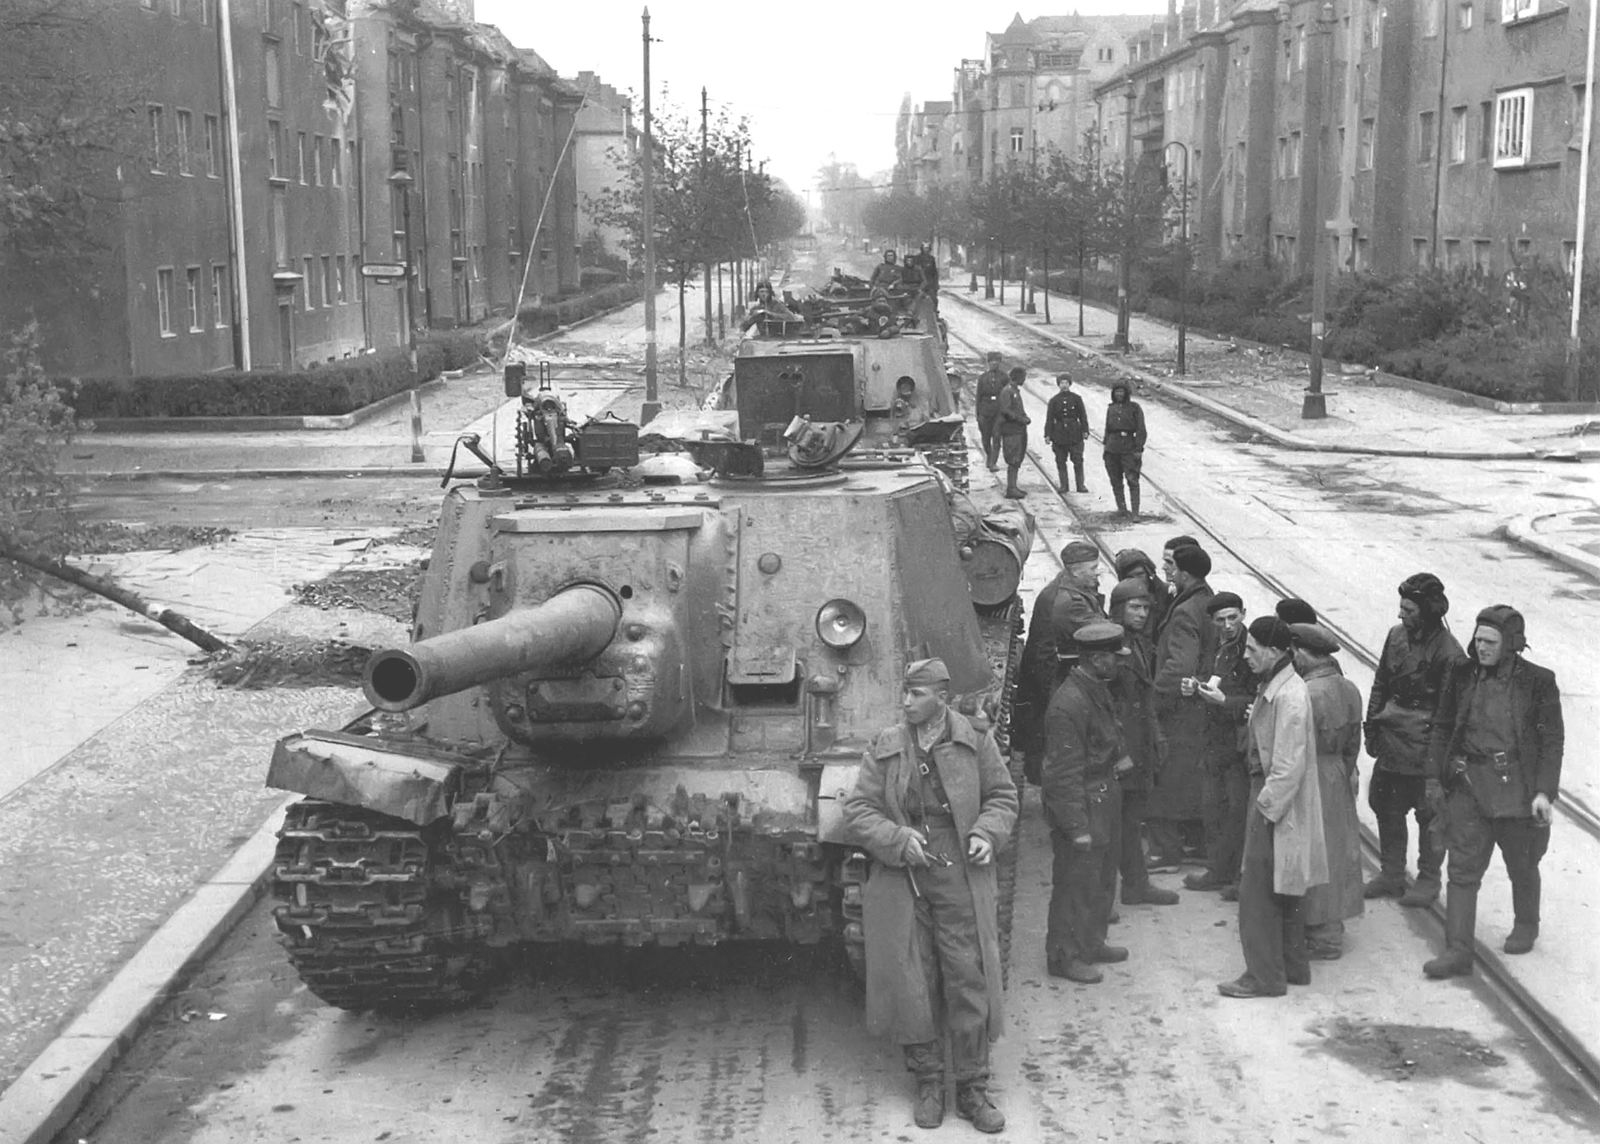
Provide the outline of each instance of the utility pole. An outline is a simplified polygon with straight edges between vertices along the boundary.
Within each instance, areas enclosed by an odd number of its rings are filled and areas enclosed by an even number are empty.
[[[653,186],[653,143],[651,109],[650,58],[650,15],[646,6],[642,13],[643,67],[642,219],[644,253],[646,350],[645,369],[646,387],[645,398],[641,408],[641,424],[648,424],[661,410],[657,381],[656,282]]]
[[[699,235],[702,256],[705,260],[703,280],[704,317],[706,330],[706,345],[715,344],[712,305],[712,269],[709,253],[710,236],[705,227],[707,209],[709,152],[708,147],[708,91],[703,85],[701,105],[701,137]]]
[[[1318,15],[1318,30],[1321,92],[1317,101],[1316,122],[1312,136],[1316,162],[1312,173],[1313,267],[1313,289],[1309,386],[1303,398],[1302,419],[1326,418],[1326,396],[1322,389],[1326,305],[1329,258],[1323,185],[1328,149],[1326,145],[1331,97],[1333,31],[1337,18],[1332,0],[1324,0]]]
[[[1135,165],[1133,150],[1133,124],[1136,94],[1131,82],[1125,92],[1124,153],[1124,184],[1123,188],[1125,215],[1123,222],[1119,262],[1117,296],[1117,328],[1113,341],[1113,347],[1127,353],[1130,348],[1130,325],[1131,255],[1134,242],[1133,228]]]
[[[1580,391],[1582,350],[1580,320],[1586,250],[1588,174],[1593,154],[1593,120],[1595,92],[1597,37],[1600,33],[1600,0],[1590,0],[1586,72],[1585,101],[1579,157],[1579,178],[1575,241],[1572,295],[1566,365],[1566,396],[1572,400],[1583,400]]]

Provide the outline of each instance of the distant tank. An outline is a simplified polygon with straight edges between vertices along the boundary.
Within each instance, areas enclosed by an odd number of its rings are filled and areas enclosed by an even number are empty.
[[[683,443],[714,471],[701,481],[656,487],[637,482],[638,429],[609,418],[574,427],[548,383],[525,395],[516,473],[503,473],[470,437],[461,442],[491,466],[487,477],[455,484],[445,496],[409,645],[375,653],[363,683],[373,712],[342,730],[307,730],[277,743],[267,784],[307,796],[288,810],[274,864],[275,922],[300,977],[323,1001],[352,1010],[452,1003],[473,993],[498,951],[539,942],[670,946],[749,940],[839,944],[858,969],[863,955],[860,896],[866,858],[848,844],[840,811],[872,734],[898,717],[901,673],[909,659],[942,655],[963,709],[991,718],[1004,747],[1021,625],[1015,595],[973,608],[944,483],[916,457],[852,456],[863,427],[781,415],[778,393],[793,393],[780,369],[741,375],[737,440]],[[855,357],[846,343],[818,348],[819,360],[845,350],[849,367],[817,375],[848,390],[813,413],[855,409],[857,361],[924,371],[935,364],[908,338],[906,358]],[[1015,847],[1001,856],[1003,932],[1008,936]],[[887,412],[874,384],[869,413]]]

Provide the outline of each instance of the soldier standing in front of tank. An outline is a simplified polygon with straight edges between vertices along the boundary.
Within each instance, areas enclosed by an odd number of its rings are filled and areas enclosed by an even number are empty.
[[[864,757],[856,786],[843,809],[852,836],[875,860],[863,894],[868,1028],[902,1044],[906,1062],[918,1085],[913,1117],[920,1128],[939,1127],[945,1108],[945,1039],[948,1034],[958,1113],[982,1132],[1001,1132],[1006,1120],[988,1096],[989,1046],[1003,1028],[995,855],[1005,847],[1017,820],[1019,797],[991,732],[981,732],[948,705],[950,675],[943,661],[934,657],[907,665],[901,722],[884,730]]]
[[[1140,509],[1140,475],[1142,467],[1142,454],[1146,444],[1147,434],[1142,407],[1132,399],[1130,385],[1120,382],[1113,386],[1107,411],[1103,441],[1103,458],[1119,513],[1127,516],[1131,504],[1132,515],[1138,517]],[[1123,489],[1124,479],[1127,486],[1126,496]]]
[[[1052,887],[1047,920],[1046,972],[1082,984],[1098,984],[1104,977],[1095,964],[1126,961],[1128,949],[1105,944],[1112,905],[1102,866],[1117,859],[1122,799],[1117,776],[1134,768],[1109,686],[1127,652],[1120,625],[1099,621],[1076,630],[1074,638],[1081,659],[1054,694],[1046,718],[1046,746],[1041,789],[1053,850]]]
[[[1052,446],[1058,472],[1059,486],[1063,494],[1073,488],[1073,483],[1068,480],[1069,467],[1075,481],[1075,492],[1087,492],[1083,464],[1084,442],[1088,432],[1087,414],[1081,397],[1072,391],[1073,378],[1064,372],[1056,375],[1058,392],[1048,401],[1044,437]]]
[[[1001,392],[1009,382],[1008,374],[1001,368],[1001,354],[997,351],[989,351],[987,355],[987,367],[977,380],[975,390],[977,419],[988,470],[993,471],[998,469],[1000,453],[999,417]]]
[[[1007,383],[1000,394],[997,430],[1007,470],[1007,485],[1003,495],[1010,499],[1022,499],[1028,494],[1018,486],[1018,475],[1027,453],[1027,427],[1031,421],[1024,409],[1021,394],[1021,386],[1026,377],[1026,370],[1022,367],[1015,367],[1010,371]]]
[[[1368,787],[1368,802],[1377,820],[1381,871],[1365,887],[1366,898],[1399,897],[1402,906],[1429,907],[1439,896],[1444,849],[1430,828],[1435,815],[1425,796],[1425,776],[1429,737],[1446,678],[1453,667],[1466,662],[1465,652],[1444,623],[1450,604],[1443,584],[1436,575],[1422,571],[1399,583],[1399,622],[1388,631],[1373,678],[1364,727],[1367,749],[1375,761]],[[1408,815],[1415,813],[1418,837],[1418,872],[1415,884],[1407,887]]]

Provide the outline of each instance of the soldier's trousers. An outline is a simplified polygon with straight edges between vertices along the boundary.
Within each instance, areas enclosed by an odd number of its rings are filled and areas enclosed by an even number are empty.
[[[1377,822],[1379,836],[1381,873],[1386,876],[1403,878],[1406,869],[1408,845],[1408,815],[1414,812],[1418,831],[1418,880],[1436,885],[1440,882],[1443,852],[1434,842],[1429,827],[1435,815],[1425,796],[1425,778],[1421,775],[1402,774],[1379,767],[1372,772],[1368,788],[1368,800]]]
[[[1449,884],[1453,890],[1478,888],[1498,845],[1510,880],[1515,922],[1537,926],[1540,919],[1541,877],[1538,866],[1549,845],[1551,829],[1532,818],[1488,818],[1483,816],[1470,790],[1454,789],[1449,792],[1446,805],[1446,822]]]
[[[1098,800],[1089,813],[1098,820],[1091,835],[1095,840],[1087,851],[1078,851],[1069,835],[1052,828],[1051,837],[1053,854],[1051,899],[1048,908],[1046,946],[1047,962],[1065,965],[1068,961],[1089,961],[1105,944],[1114,898],[1104,871],[1107,864],[1114,866],[1118,862],[1121,809],[1121,791],[1115,780],[1100,784],[1105,790],[1090,797]]]
[[[993,413],[978,413],[977,418],[982,446],[985,453],[987,465],[992,468],[998,464],[1001,446],[999,430],[1000,419],[998,412]]]
[[[1120,453],[1105,452],[1103,456],[1103,462],[1109,478],[1114,497],[1120,506],[1123,502],[1123,480],[1133,501],[1137,505],[1139,493],[1139,481],[1142,468],[1142,452]]]
[[[1240,876],[1248,814],[1251,810],[1249,777],[1243,759],[1235,753],[1214,753],[1208,750],[1202,765],[1202,801],[1208,871],[1213,882],[1238,883]]]
[[[1124,788],[1121,793],[1121,811],[1117,838],[1108,849],[1108,859],[1104,864],[1102,875],[1108,900],[1114,900],[1117,886],[1117,877],[1120,872],[1123,896],[1127,898],[1140,896],[1149,886],[1150,879],[1142,844],[1142,831],[1148,795],[1147,790]]]
[[[1290,976],[1301,981],[1309,980],[1310,968],[1305,942],[1302,896],[1281,894],[1274,892],[1274,824],[1254,805],[1263,785],[1259,777],[1252,777],[1250,806],[1239,891],[1239,929],[1247,974],[1267,993],[1284,993]]]
[[[1074,486],[1069,481],[1069,474],[1075,481],[1076,488],[1081,490],[1085,487],[1084,464],[1084,446],[1081,439],[1077,443],[1054,441],[1052,445],[1061,491],[1070,491]]]
[[[987,1080],[989,1075],[988,996],[972,893],[966,876],[961,837],[953,827],[929,825],[930,851],[953,859],[951,866],[933,866],[910,871],[918,893],[914,906],[919,960],[929,974],[929,996],[942,998],[944,1023],[950,1045],[950,1067],[957,1084]],[[907,1068],[919,1076],[941,1076],[944,1071],[944,1050],[939,1041],[904,1045]]]

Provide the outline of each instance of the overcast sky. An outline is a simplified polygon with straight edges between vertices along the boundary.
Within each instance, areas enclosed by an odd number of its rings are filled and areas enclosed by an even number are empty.
[[[698,113],[700,87],[705,85],[714,109],[719,103],[751,120],[757,155],[801,194],[813,184],[816,170],[833,153],[869,174],[893,166],[893,126],[904,93],[916,103],[950,98],[953,70],[961,59],[981,56],[986,32],[1002,32],[1018,10],[1007,4],[952,0],[794,0],[736,3],[720,0],[651,0],[652,78],[657,100],[665,83],[670,102],[682,111]],[[642,83],[641,0],[476,0],[476,19],[499,26],[516,45],[534,49],[564,76],[591,69],[610,85],[637,95]],[[1021,9],[1025,19],[1054,14],[1162,13],[1166,0],[1068,0],[1059,6]]]

